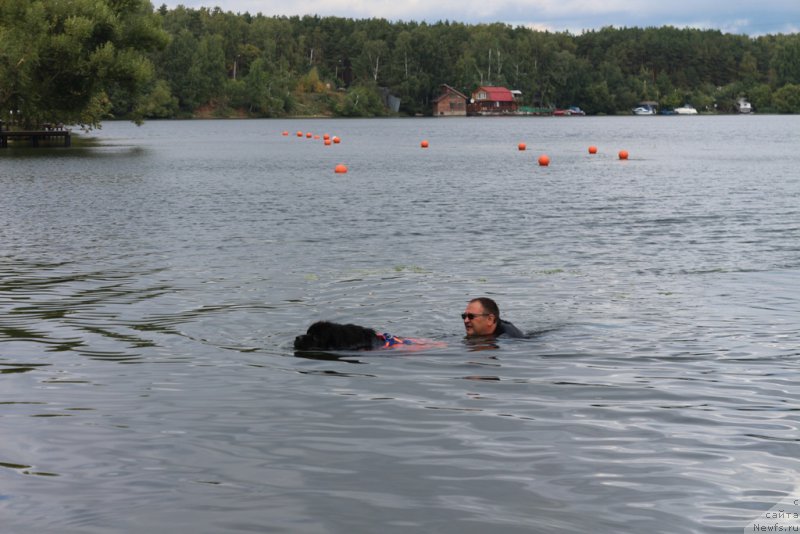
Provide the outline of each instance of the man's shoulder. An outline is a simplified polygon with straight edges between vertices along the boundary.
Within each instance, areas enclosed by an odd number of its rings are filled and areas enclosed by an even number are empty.
[[[524,338],[525,334],[509,321],[501,319],[498,324],[498,328],[497,335],[505,335],[512,338]]]

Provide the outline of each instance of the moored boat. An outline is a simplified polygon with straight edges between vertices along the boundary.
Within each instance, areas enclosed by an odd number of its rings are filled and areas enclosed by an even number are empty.
[[[752,107],[750,103],[744,98],[739,98],[736,105],[737,109],[739,113],[747,114],[752,112]]]
[[[696,109],[692,106],[688,104],[684,104],[683,106],[678,107],[674,109],[675,114],[682,115],[697,115],[698,113]]]
[[[651,115],[655,115],[656,111],[654,107],[649,105],[640,105],[632,110],[634,115],[645,116]]]
[[[583,116],[587,114],[577,106],[572,106],[566,109],[557,109],[553,111],[553,116]]]

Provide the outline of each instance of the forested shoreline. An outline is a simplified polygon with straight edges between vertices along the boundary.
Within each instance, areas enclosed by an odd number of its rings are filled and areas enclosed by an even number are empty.
[[[521,91],[522,105],[546,108],[578,106],[590,114],[627,114],[641,101],[656,101],[661,108],[673,108],[689,102],[701,112],[733,113],[738,98],[747,98],[758,113],[800,113],[800,33],[752,37],[713,30],[679,29],[674,27],[622,28],[608,27],[578,34],[540,31],[500,23],[471,25],[447,20],[434,23],[312,16],[292,17],[230,12],[217,8],[155,7],[146,0],[73,0],[67,3],[44,0],[7,0],[0,4],[0,105],[22,126],[53,122],[79,123],[92,127],[109,118],[139,120],[158,118],[328,116],[389,116],[381,95],[392,94],[400,99],[399,115],[429,115],[443,83],[467,95],[481,85],[497,85]]]
[[[370,116],[386,114],[377,89],[382,86],[401,99],[400,113],[430,115],[432,100],[439,94],[441,84],[447,84],[466,94],[481,85],[499,85],[522,91],[524,105],[552,107],[579,106],[591,114],[626,114],[642,100],[657,101],[663,107],[676,107],[690,101],[700,111],[733,112],[737,98],[746,97],[758,112],[800,113],[800,35],[772,35],[754,38],[711,30],[661,28],[607,28],[578,35],[537,31],[500,23],[471,25],[447,21],[432,24],[375,19],[357,20],[333,17],[291,17],[239,14],[212,9],[167,8],[163,5],[156,11],[170,39],[168,46],[153,56],[157,77],[149,117],[193,116],[203,111],[224,116],[235,114],[263,117],[302,115]],[[124,116],[125,108],[118,106],[117,113]]]

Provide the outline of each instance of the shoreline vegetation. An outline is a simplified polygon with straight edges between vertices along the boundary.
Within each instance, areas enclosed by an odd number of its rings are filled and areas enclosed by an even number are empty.
[[[751,37],[712,30],[680,29],[668,26],[655,28],[604,28],[579,34],[546,32],[500,23],[472,25],[449,21],[433,23],[314,16],[292,17],[226,12],[219,8],[167,8],[163,5],[155,11],[170,39],[168,46],[153,55],[157,82],[169,89],[168,97],[154,103],[149,118],[340,117],[430,116],[444,83],[469,97],[479,86],[500,86],[521,92],[519,105],[554,110],[577,106],[590,115],[626,115],[642,101],[657,102],[659,110],[673,109],[690,102],[700,113],[737,113],[737,100],[747,98],[758,113],[800,113],[800,34]],[[386,93],[400,100],[395,112],[386,105]],[[129,110],[117,105],[113,115],[125,118]]]
[[[691,104],[700,113],[737,113],[737,103],[746,98],[756,113],[800,113],[800,34],[782,34],[753,37],[706,30],[670,27],[609,27],[579,33],[540,31],[502,23],[470,24],[448,21],[434,23],[311,16],[275,16],[224,11],[220,8],[155,7],[148,0],[73,0],[65,3],[42,0],[5,0],[0,5],[0,117],[8,129],[33,129],[45,123],[62,123],[90,130],[105,120],[124,120],[214,118],[393,117],[434,116],[434,105],[445,86],[469,100],[479,87],[503,87],[514,93],[515,107],[539,110],[566,110],[575,105],[589,115],[627,115],[642,102],[652,102],[660,112]]]

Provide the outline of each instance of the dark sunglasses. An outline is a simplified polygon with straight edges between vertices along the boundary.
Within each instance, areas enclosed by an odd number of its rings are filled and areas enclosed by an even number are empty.
[[[463,313],[461,314],[462,320],[463,320],[467,319],[472,320],[476,317],[481,316],[485,316],[492,315],[489,313],[483,313],[479,314],[469,313]]]

